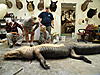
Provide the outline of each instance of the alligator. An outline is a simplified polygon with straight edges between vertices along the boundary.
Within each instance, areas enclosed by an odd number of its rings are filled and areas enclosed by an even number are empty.
[[[71,43],[65,42],[67,43],[53,44],[43,44],[31,47],[27,46],[25,46],[18,48],[14,50],[11,50],[5,53],[4,53],[3,57],[5,60],[8,59],[27,59],[31,60],[36,59],[40,62],[40,64],[43,68],[47,70],[47,69],[51,69],[50,68],[49,64],[48,66],[45,59],[60,59],[64,58],[63,59],[68,57],[76,59],[82,60],[87,63],[91,64],[93,62],[87,58],[83,55],[80,55],[76,54],[75,50],[80,49],[85,50],[92,49],[90,50],[96,49],[100,49],[100,45],[98,44],[79,44],[72,42],[74,43],[70,42]]]

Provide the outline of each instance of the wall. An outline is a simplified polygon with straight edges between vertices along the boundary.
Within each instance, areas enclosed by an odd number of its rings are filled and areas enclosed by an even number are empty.
[[[100,25],[100,19],[97,17],[99,12],[100,12],[100,7],[99,9],[100,5],[100,0],[93,0],[93,2],[91,3],[89,3],[87,10],[84,12],[81,11],[81,4],[86,0],[58,0],[57,6],[59,7],[57,8],[56,12],[53,13],[53,14],[55,18],[55,29],[52,29],[53,32],[57,32],[60,33],[61,31],[61,18],[60,20],[61,12],[61,3],[76,3],[76,18],[75,29],[75,33],[77,33],[79,28],[80,30],[82,27],[82,29],[86,27],[87,26],[86,22],[84,23],[79,23],[80,18],[81,19],[83,19],[87,18],[87,11],[91,8],[95,8],[93,9],[97,8],[97,13],[91,20],[90,18],[88,23],[91,24],[93,24]],[[50,0],[49,2],[46,2],[46,5],[49,5],[50,4]],[[56,0],[52,0],[54,1]]]
[[[100,24],[100,19],[97,17],[99,12],[100,12],[100,7],[99,9],[100,5],[100,0],[93,0],[93,2],[91,3],[89,3],[87,10],[84,12],[82,12],[80,8],[82,3],[85,1],[81,1],[79,4],[79,2],[77,3],[76,12],[76,29],[75,29],[77,33],[77,30],[81,28],[84,28],[88,25],[86,23],[82,24],[77,23],[79,22],[79,19],[83,19],[87,18],[87,13],[90,8],[94,8],[93,9],[97,8],[97,13],[94,17],[93,15],[93,18],[89,19],[89,24],[93,24],[98,25]]]
[[[99,11],[100,13],[100,0],[93,0],[93,3],[90,3],[88,9],[84,12],[81,11],[81,4],[86,0],[58,0],[57,7],[58,5],[56,12],[52,12],[54,16],[55,20],[54,19],[55,25],[54,29],[52,29],[52,32],[56,32],[60,34],[61,30],[61,18],[60,20],[61,16],[61,3],[76,3],[76,18],[75,29],[75,33],[77,33],[77,30],[81,28],[84,28],[88,25],[86,23],[82,24],[83,23],[79,23],[79,19],[83,19],[87,17],[87,15],[86,15],[89,8],[97,8],[98,12],[97,12],[97,16],[96,14],[92,19],[89,19],[89,23],[92,24],[98,24],[96,25],[100,24],[100,19],[97,18],[98,13]],[[13,12],[14,14],[15,15],[19,17],[17,18],[21,17],[26,18],[32,15],[37,16],[38,16],[38,15],[41,11],[40,12],[37,8],[37,6],[39,2],[39,0],[34,0],[35,8],[36,9],[32,12],[29,12],[26,7],[26,0],[21,0],[23,4],[24,8],[23,6],[23,9],[20,10],[16,8],[15,4],[15,0],[11,0],[9,1],[13,2],[13,7],[10,9],[8,9],[8,12]],[[45,4],[45,6],[49,6],[50,4],[50,0],[44,0]],[[6,0],[1,0],[3,1],[0,0],[0,1],[1,3],[5,1]],[[57,0],[52,0],[55,1]]]
[[[27,4],[26,0],[19,0],[22,2],[23,6],[24,7],[20,10],[16,7],[16,3],[15,0],[8,0],[11,1],[13,3],[13,7],[10,9],[8,9],[8,12],[13,12],[15,16],[18,16],[18,18],[21,17],[26,18],[32,15],[33,15],[37,16],[39,12],[40,13],[41,12],[37,9],[37,5],[39,2],[39,0],[36,1],[34,0],[33,4],[34,2],[35,6],[35,10],[33,12],[29,12],[27,9]],[[5,2],[5,0],[3,0],[0,2]],[[27,1],[32,1],[30,0],[29,0]]]

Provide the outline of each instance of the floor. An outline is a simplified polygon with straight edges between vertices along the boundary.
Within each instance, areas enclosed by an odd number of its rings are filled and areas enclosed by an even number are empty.
[[[0,75],[100,75],[100,54],[96,54],[94,55],[86,55],[86,57],[92,61],[92,64],[90,64],[83,62],[84,61],[69,58],[56,60],[47,60],[47,63],[50,65],[50,69],[48,70],[44,70],[40,65],[38,62],[39,61],[33,60],[32,62],[30,61],[14,60],[3,60],[3,58],[0,58]],[[9,50],[13,50],[14,49],[19,47],[15,47],[11,49],[9,48],[8,47],[6,43],[1,44],[0,42],[0,55],[4,53]],[[25,44],[24,42],[23,47]]]

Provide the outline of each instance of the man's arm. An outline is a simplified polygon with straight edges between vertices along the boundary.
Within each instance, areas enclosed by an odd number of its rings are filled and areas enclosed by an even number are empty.
[[[17,24],[17,28],[18,26],[22,31],[23,33],[23,28],[20,24],[16,23]]]
[[[51,27],[54,28],[54,18],[52,14],[53,13],[50,13],[51,17],[50,16],[51,20]]]
[[[51,23],[51,27],[54,28],[54,20],[52,20]]]
[[[42,20],[42,18],[38,17],[39,22],[43,21]]]
[[[45,12],[40,13],[38,16],[39,22],[41,22],[43,17],[43,14]]]
[[[35,22],[37,23],[34,23],[35,28],[32,29],[32,31],[35,31],[39,26],[39,22]]]

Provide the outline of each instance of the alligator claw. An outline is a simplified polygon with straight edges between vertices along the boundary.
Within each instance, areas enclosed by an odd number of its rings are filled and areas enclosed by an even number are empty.
[[[45,65],[44,69],[47,69],[45,70],[50,69],[50,66],[46,65]]]

